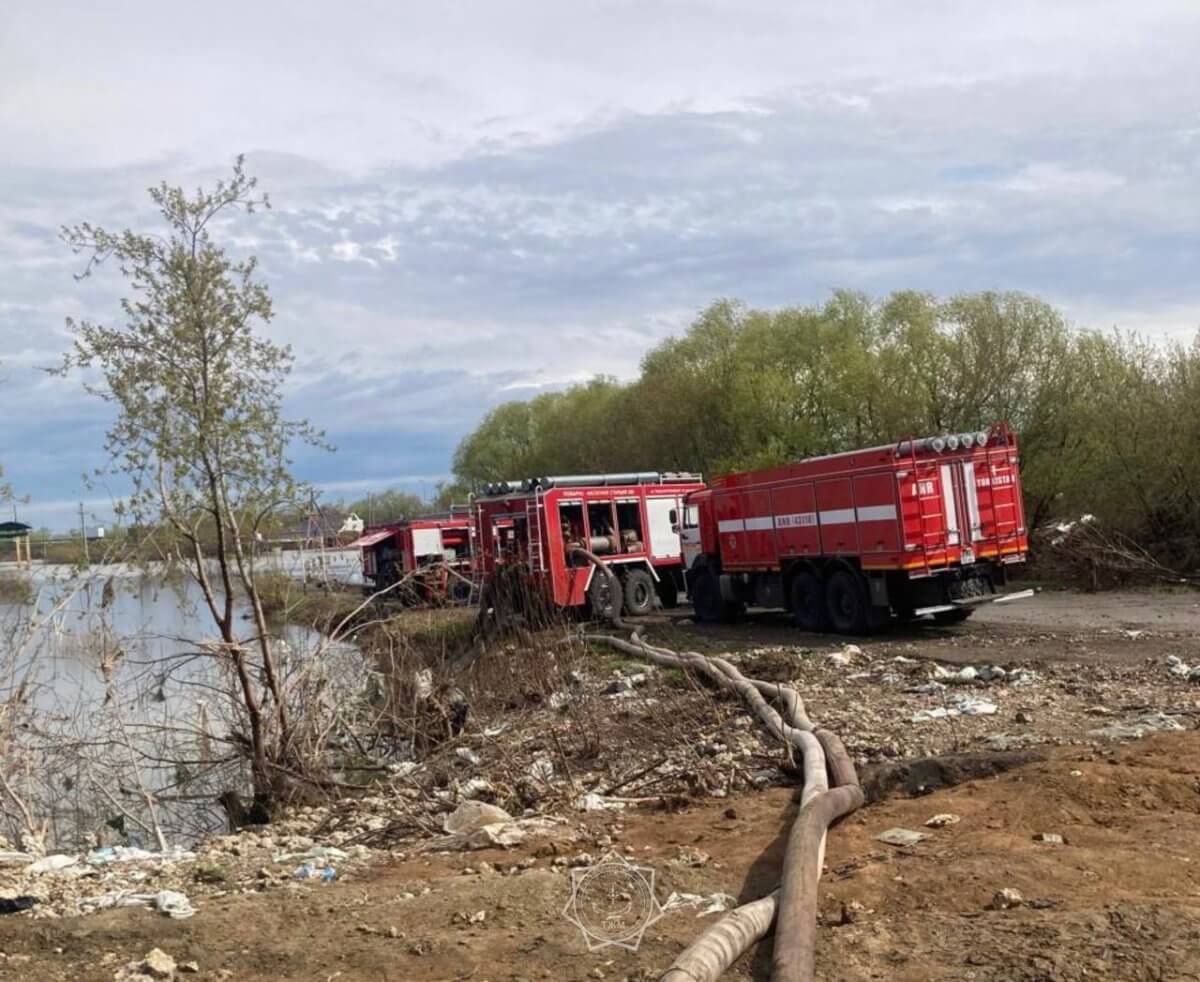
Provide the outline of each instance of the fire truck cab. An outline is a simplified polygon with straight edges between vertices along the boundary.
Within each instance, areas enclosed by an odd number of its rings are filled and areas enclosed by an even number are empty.
[[[814,458],[779,467],[724,476],[688,497],[682,539],[691,597],[699,620],[733,619],[747,605],[790,609],[796,624],[804,630],[863,634],[895,617],[904,620],[927,615],[945,623],[965,619],[979,603],[1027,596],[1030,592],[1001,595],[1009,564],[1024,562],[1028,546],[1019,476],[1017,435],[1001,424],[984,431],[901,441],[897,444]]]
[[[686,496],[705,487],[699,475],[650,472],[554,476],[488,484],[475,499],[476,540],[491,546],[480,550],[479,561],[486,595],[489,582],[508,569],[521,568],[538,590],[558,608],[576,608],[588,605],[601,611],[615,605],[636,616],[651,612],[657,599],[664,607],[674,607],[685,587],[679,534]],[[594,577],[595,568],[575,553],[579,547],[591,552],[613,567],[622,583],[622,598],[609,598],[607,577]]]
[[[465,603],[470,599],[472,562],[472,522],[467,510],[440,515],[415,518],[368,529],[349,546],[361,549],[364,593],[374,594],[404,580],[406,584],[396,589],[397,598],[416,603]]]

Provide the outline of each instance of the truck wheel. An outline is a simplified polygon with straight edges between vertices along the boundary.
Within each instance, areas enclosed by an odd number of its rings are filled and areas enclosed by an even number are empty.
[[[593,619],[611,620],[614,613],[614,600],[619,604],[620,598],[614,598],[610,583],[609,576],[602,571],[598,569],[593,572],[592,578],[587,590],[588,605]]]
[[[664,609],[675,609],[678,605],[678,587],[673,574],[665,573],[660,579],[657,585],[659,599]]]
[[[829,620],[836,633],[862,635],[868,632],[868,618],[867,599],[857,577],[846,569],[838,569],[830,576],[825,589]]]
[[[826,598],[820,581],[816,575],[808,571],[799,571],[792,579],[790,593],[794,623],[802,630],[812,632],[822,632],[828,629],[829,621],[826,609]]]
[[[654,580],[645,569],[633,569],[626,574],[624,586],[624,592],[625,612],[632,616],[643,616],[652,612],[654,608],[655,590]]]
[[[944,611],[933,614],[934,621],[937,623],[948,624],[960,623],[968,619],[974,612],[974,608],[960,608],[952,610]]]
[[[722,605],[719,586],[716,576],[706,569],[693,571],[693,581],[691,587],[692,602],[697,620],[704,622],[716,622],[722,619]]]

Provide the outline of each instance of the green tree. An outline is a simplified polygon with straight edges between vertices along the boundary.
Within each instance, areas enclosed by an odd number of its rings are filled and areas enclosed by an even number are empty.
[[[174,550],[200,588],[221,640],[217,653],[234,677],[235,707],[249,732],[245,739],[256,798],[270,806],[290,788],[288,776],[304,769],[296,723],[290,710],[280,660],[260,600],[252,554],[255,530],[276,508],[301,497],[286,454],[293,441],[320,444],[323,438],[307,422],[287,419],[282,412],[282,387],[292,367],[292,353],[255,333],[274,313],[268,288],[256,278],[256,260],[233,261],[216,239],[226,215],[269,206],[238,158],[231,178],[191,194],[163,183],[148,191],[164,222],[160,233],[114,232],[86,223],[62,229],[62,239],[87,261],[81,279],[110,260],[118,266],[131,292],[120,304],[123,325],[67,320],[74,342],[60,370],[84,372],[84,387],[112,406],[116,417],[105,439],[111,469],[124,475],[132,488],[127,507],[136,523],[168,526],[174,533]],[[243,634],[235,613],[235,584],[249,600],[254,626]]]

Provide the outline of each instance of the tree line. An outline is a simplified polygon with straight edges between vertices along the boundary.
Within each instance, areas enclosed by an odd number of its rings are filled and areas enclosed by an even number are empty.
[[[820,305],[758,310],[735,300],[719,300],[700,313],[681,336],[663,341],[643,357],[639,375],[629,383],[602,376],[565,390],[499,405],[460,443],[454,457],[454,476],[463,485],[552,473],[627,470],[697,470],[709,475],[782,463],[804,457],[896,441],[904,436],[975,430],[1001,419],[1021,434],[1023,482],[1031,525],[1087,514],[1190,567],[1200,560],[1200,334],[1190,343],[1155,344],[1130,332],[1075,330],[1059,310],[1036,297],[1014,292],[987,292],[944,297],[904,290],[880,299],[839,289]]]

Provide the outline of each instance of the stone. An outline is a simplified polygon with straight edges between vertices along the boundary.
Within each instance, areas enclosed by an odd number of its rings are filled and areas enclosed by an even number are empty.
[[[193,961],[183,963],[178,966],[178,972],[186,974],[198,974],[200,970],[198,962]]]
[[[452,834],[470,834],[488,826],[513,822],[513,817],[503,809],[497,806],[474,800],[465,800],[444,819],[443,827],[446,832]]]
[[[933,816],[924,823],[926,827],[939,828],[959,823],[961,819],[958,815],[951,813],[942,813]]]
[[[153,948],[144,958],[138,966],[138,970],[153,979],[171,979],[176,971],[176,964],[173,958],[158,948]]]
[[[1065,840],[1062,835],[1054,833],[1038,833],[1033,836],[1033,840],[1037,842],[1049,844],[1064,844]]]
[[[1033,723],[1033,718],[1029,713],[1022,711],[1018,711],[1014,718],[1016,723],[1028,725]]]
[[[897,827],[885,831],[875,837],[877,841],[900,847],[908,847],[913,846],[928,838],[929,834]]]
[[[1010,888],[1004,888],[994,894],[990,904],[991,909],[996,910],[1001,910],[1010,909],[1019,906],[1024,902],[1022,896],[1017,890]]]

